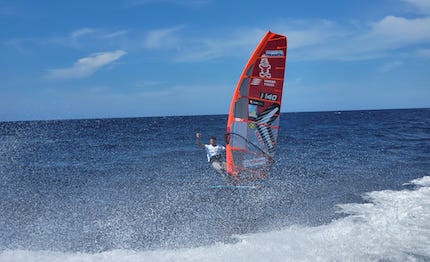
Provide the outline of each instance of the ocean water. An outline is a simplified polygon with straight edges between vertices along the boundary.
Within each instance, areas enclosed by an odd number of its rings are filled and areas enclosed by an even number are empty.
[[[201,116],[20,122],[0,122],[0,261],[260,261],[430,261],[430,109],[299,113],[284,113],[281,118],[281,128],[274,169],[268,178],[254,183],[259,185],[259,189],[211,189],[210,185],[219,185],[224,182],[210,167],[206,160],[205,152],[196,146],[195,132],[202,132],[204,141],[214,134],[222,142],[227,115]]]

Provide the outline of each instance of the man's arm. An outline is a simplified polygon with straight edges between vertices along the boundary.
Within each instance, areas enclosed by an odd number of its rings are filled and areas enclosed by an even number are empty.
[[[205,148],[205,146],[201,141],[201,133],[196,133],[197,143],[199,147],[204,148]]]

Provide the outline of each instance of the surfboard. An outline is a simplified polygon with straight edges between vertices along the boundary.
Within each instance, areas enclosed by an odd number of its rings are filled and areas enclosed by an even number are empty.
[[[244,69],[236,87],[231,104],[228,118],[227,127],[226,164],[228,174],[239,180],[249,180],[262,178],[268,175],[274,162],[279,126],[279,122],[287,55],[287,37],[268,31],[254,51]]]
[[[255,189],[259,188],[258,186],[246,185],[212,185],[214,186],[210,186],[210,188],[215,189]]]

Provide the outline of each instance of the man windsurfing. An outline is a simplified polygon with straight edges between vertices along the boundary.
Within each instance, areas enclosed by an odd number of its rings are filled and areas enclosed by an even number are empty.
[[[226,164],[224,160],[223,162],[223,156],[222,156],[226,149],[223,145],[218,145],[217,142],[216,137],[211,137],[209,143],[210,144],[203,144],[201,140],[201,133],[196,133],[197,142],[198,146],[205,149],[206,151],[208,162],[210,162],[213,168],[225,179],[228,184],[230,183],[230,176],[227,174],[226,169]]]

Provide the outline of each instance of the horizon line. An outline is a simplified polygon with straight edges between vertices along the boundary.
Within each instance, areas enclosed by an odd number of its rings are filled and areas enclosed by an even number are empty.
[[[135,116],[113,117],[86,117],[78,118],[80,117],[75,118],[41,119],[34,119],[12,120],[0,120],[0,123],[5,123],[28,122],[36,122],[71,121],[75,121],[96,120],[100,120],[117,119],[115,120],[124,119],[151,118],[157,118],[180,117],[184,117],[207,116],[228,116],[228,112],[224,114],[198,114],[190,115],[192,114],[180,115],[164,115],[142,116]],[[430,109],[430,107],[406,107],[404,108],[390,108],[368,109],[357,109],[335,110],[322,110],[316,111],[312,110],[308,111],[281,111],[281,114],[311,113],[317,113],[340,112],[346,112],[369,111],[379,111],[402,110],[417,110]]]

